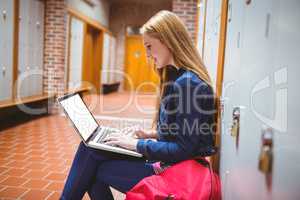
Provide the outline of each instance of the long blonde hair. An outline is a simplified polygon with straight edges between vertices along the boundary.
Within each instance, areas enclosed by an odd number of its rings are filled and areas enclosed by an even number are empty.
[[[158,39],[169,49],[173,56],[176,67],[183,68],[193,72],[197,75],[212,88],[212,84],[207,70],[203,63],[203,62],[197,49],[193,43],[191,38],[186,27],[180,18],[175,14],[169,11],[162,10],[149,19],[141,28],[141,33],[149,35],[151,37]],[[157,103],[157,109],[159,106],[165,89],[164,86],[168,78],[168,72],[166,66],[160,70],[158,70],[158,74],[160,78],[160,94]],[[156,123],[158,118],[158,113],[154,120],[154,124]]]

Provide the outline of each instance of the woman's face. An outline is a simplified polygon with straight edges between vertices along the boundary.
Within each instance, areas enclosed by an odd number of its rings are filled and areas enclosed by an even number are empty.
[[[173,57],[170,51],[160,40],[150,36],[146,34],[143,35],[144,44],[147,53],[147,57],[149,57],[153,58],[154,61],[156,66],[158,69],[162,68],[167,65],[172,64],[173,64]]]

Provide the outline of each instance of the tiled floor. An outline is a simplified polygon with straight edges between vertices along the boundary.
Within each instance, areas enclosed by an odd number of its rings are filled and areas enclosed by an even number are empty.
[[[62,189],[76,150],[80,140],[69,122],[64,116],[59,114],[55,115],[50,115],[31,120],[14,126],[10,128],[0,131],[0,200],[17,199],[40,200],[46,199],[51,200],[58,199]],[[153,113],[145,113],[140,108],[149,109],[153,109],[155,100],[153,96],[140,96],[137,98],[138,106],[133,101],[129,102],[130,97],[130,93],[117,93],[104,96],[91,95],[85,98],[89,105],[93,107],[91,102],[95,102],[96,107],[91,110],[96,116],[97,120],[102,124],[118,127],[139,123],[144,118],[150,119]],[[116,199],[124,199],[124,195],[114,192]],[[109,112],[120,108],[128,103],[126,108],[115,113]],[[150,127],[149,119],[145,126]],[[89,199],[87,195],[83,199]]]

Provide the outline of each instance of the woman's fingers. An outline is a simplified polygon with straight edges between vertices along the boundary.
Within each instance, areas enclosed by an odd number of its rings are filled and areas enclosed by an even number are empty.
[[[107,137],[102,141],[106,143],[106,142],[111,141],[118,141],[119,139],[119,137],[113,136],[109,136]]]
[[[104,143],[107,145],[119,145],[119,141],[108,141]]]

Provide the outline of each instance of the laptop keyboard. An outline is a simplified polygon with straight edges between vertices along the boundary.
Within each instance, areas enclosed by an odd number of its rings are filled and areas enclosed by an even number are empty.
[[[103,140],[112,133],[116,131],[115,130],[109,129],[105,129],[103,133],[102,132],[102,137],[98,137],[100,138],[98,140],[97,143],[102,143]],[[110,146],[114,146],[116,145],[112,145]]]

